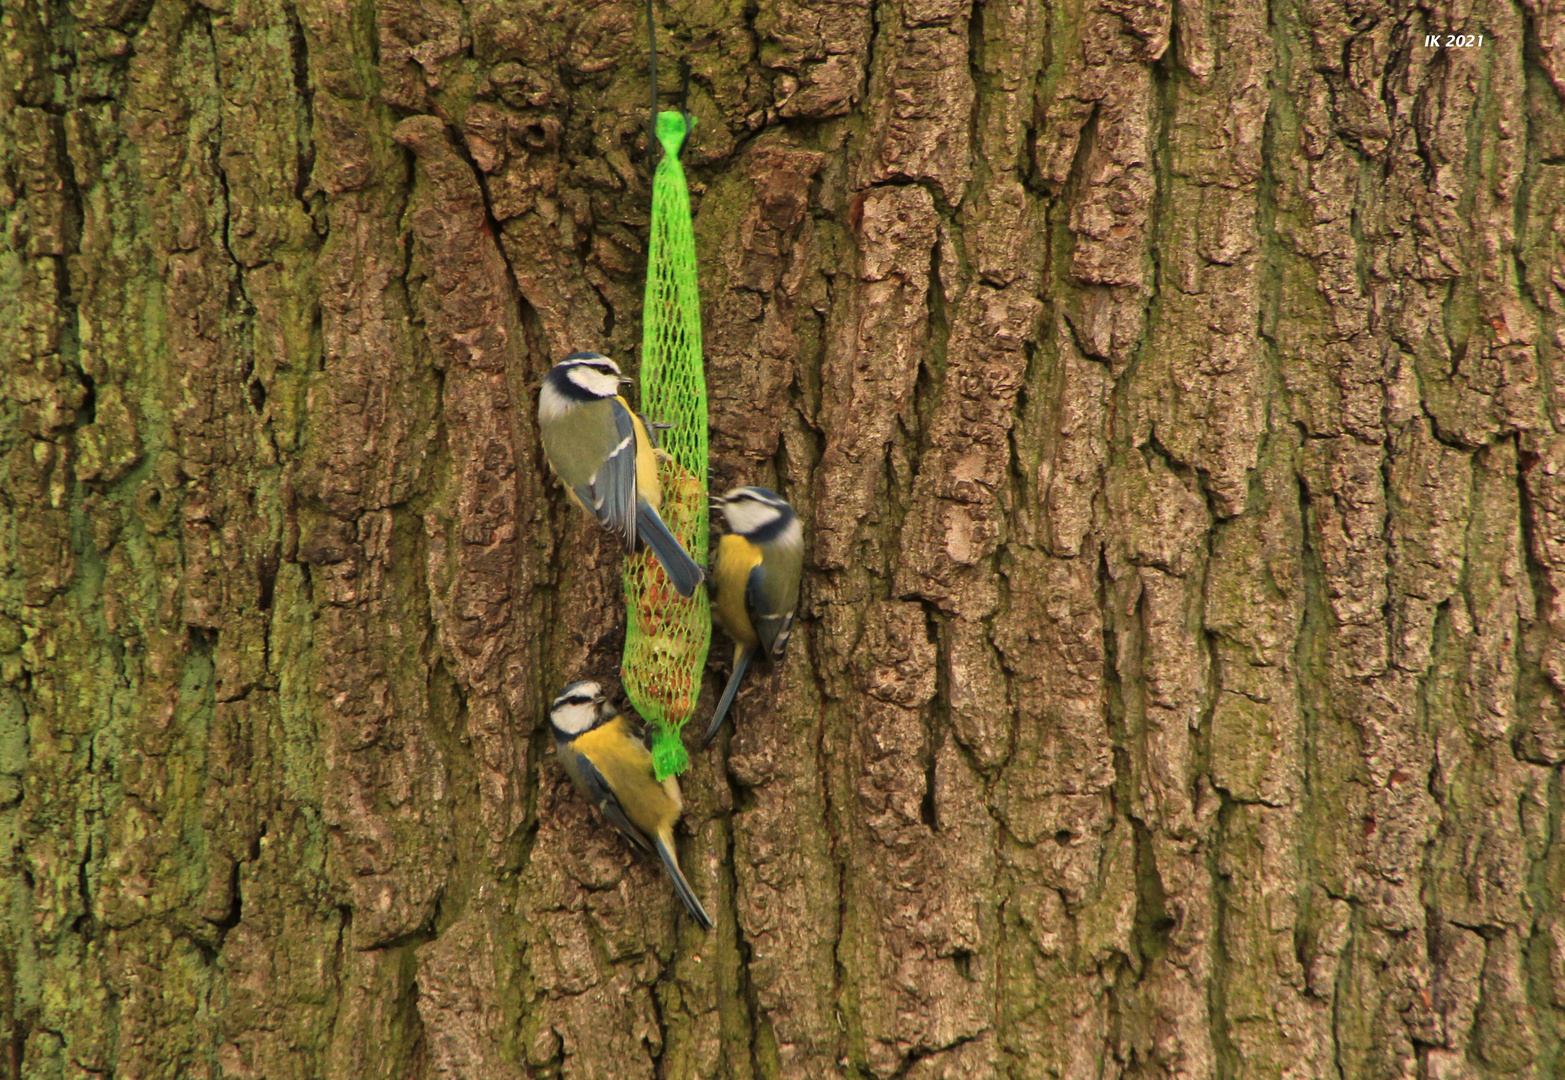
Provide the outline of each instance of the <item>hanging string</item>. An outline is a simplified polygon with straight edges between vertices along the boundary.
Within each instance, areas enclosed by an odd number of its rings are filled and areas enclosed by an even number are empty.
[[[681,58],[681,85],[679,101],[679,110],[684,120],[687,134],[693,130],[694,120],[688,109],[688,97],[691,75],[691,65],[687,58]],[[682,159],[685,152],[689,149],[690,142],[688,138],[681,146],[680,154]]]
[[[650,108],[648,132],[648,148],[649,174],[655,171],[662,149],[657,130],[657,120],[659,108],[658,61],[654,0],[645,0],[649,48]],[[681,73],[681,81],[678,110],[684,119],[687,132],[694,130],[695,122],[688,108],[688,99],[692,68],[688,59],[681,58],[679,62]],[[680,155],[681,159],[690,146],[688,141],[681,145]]]
[[[658,99],[658,63],[654,9],[654,0],[645,0],[649,47],[650,83],[650,111],[648,131],[648,144],[649,174],[654,172],[658,161],[659,141],[657,135]]]

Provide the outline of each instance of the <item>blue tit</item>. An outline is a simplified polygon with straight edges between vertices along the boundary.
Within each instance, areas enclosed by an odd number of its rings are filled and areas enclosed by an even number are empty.
[[[638,535],[663,566],[674,588],[683,596],[691,596],[704,577],[703,571],[669,530],[659,515],[661,492],[657,474],[655,445],[642,418],[619,395],[620,386],[630,383],[611,359],[593,352],[577,352],[563,359],[545,376],[540,394],[538,417],[545,456],[573,500],[624,541],[627,551],[634,550]]]
[[[742,676],[758,651],[769,661],[781,661],[793,626],[802,573],[803,541],[801,522],[788,503],[772,491],[757,487],[740,487],[715,500],[731,529],[719,542],[712,574],[716,593],[713,613],[735,644],[733,669],[704,737],[703,747],[713,740],[731,706]]]
[[[675,851],[673,829],[683,809],[679,783],[672,775],[660,783],[655,778],[651,753],[639,724],[633,724],[612,708],[597,681],[577,681],[565,687],[552,703],[550,717],[557,757],[581,793],[636,847],[660,857],[675,889],[692,917],[706,930],[714,925],[681,871]]]

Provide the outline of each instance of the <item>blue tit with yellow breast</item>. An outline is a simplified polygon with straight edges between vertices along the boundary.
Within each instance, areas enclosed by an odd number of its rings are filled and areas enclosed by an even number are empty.
[[[802,573],[803,539],[801,522],[788,503],[772,491],[758,487],[740,487],[715,500],[731,531],[719,541],[712,576],[715,589],[714,614],[735,645],[733,669],[702,742],[705,747],[714,739],[734,699],[742,676],[757,653],[773,663],[782,659],[793,626]]]
[[[642,419],[619,394],[621,386],[629,383],[613,360],[594,352],[577,352],[565,358],[546,374],[540,391],[538,417],[544,451],[550,465],[573,500],[624,541],[627,551],[633,551],[638,535],[663,566],[674,588],[683,596],[691,596],[704,577],[702,569],[675,538],[660,517],[661,491],[657,473],[655,443]]]
[[[577,788],[634,846],[660,857],[677,893],[692,917],[706,930],[714,925],[681,871],[675,851],[673,829],[682,811],[682,796],[676,779],[671,776],[661,782],[656,781],[651,754],[639,724],[632,724],[611,706],[597,681],[578,681],[566,686],[551,704],[550,718],[557,757]]]

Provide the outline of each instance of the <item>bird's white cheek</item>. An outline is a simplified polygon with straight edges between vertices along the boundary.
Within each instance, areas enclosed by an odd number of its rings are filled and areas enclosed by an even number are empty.
[[[556,709],[552,719],[555,724],[568,735],[577,735],[591,727],[596,717],[596,708],[590,704],[564,706]]]
[[[612,375],[586,368],[578,367],[570,370],[567,376],[573,383],[596,397],[603,398],[616,396],[619,386],[619,380]]]
[[[803,543],[802,526],[796,517],[782,532],[778,539],[779,546],[791,549],[801,548]]]
[[[540,396],[539,418],[541,422],[546,423],[552,422],[560,419],[570,410],[572,403],[550,384],[546,383],[543,387]]]
[[[775,508],[749,502],[741,502],[725,508],[725,516],[733,530],[740,533],[752,533],[769,525],[777,520],[779,513]]]

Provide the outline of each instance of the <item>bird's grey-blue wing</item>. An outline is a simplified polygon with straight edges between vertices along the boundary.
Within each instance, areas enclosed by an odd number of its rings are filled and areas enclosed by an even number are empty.
[[[634,844],[649,853],[656,853],[653,845],[648,839],[628,818],[605,778],[586,755],[576,752],[575,762],[583,786],[589,797],[603,814],[605,818]]]
[[[610,399],[603,403],[614,426],[614,439],[608,444],[599,467],[574,488],[577,497],[608,528],[623,539],[627,551],[634,549],[637,533],[637,514],[636,467],[637,442],[634,425],[629,411],[617,400]]]
[[[785,575],[774,573],[768,575],[764,561],[754,568],[747,579],[746,592],[746,606],[764,654],[771,662],[783,658],[795,617],[794,610],[797,599],[797,582],[790,588]]]
[[[634,547],[636,536],[636,435],[630,413],[618,399],[609,398],[580,405],[552,423],[542,425],[543,447],[553,468],[581,505],[624,540],[628,551]]]

